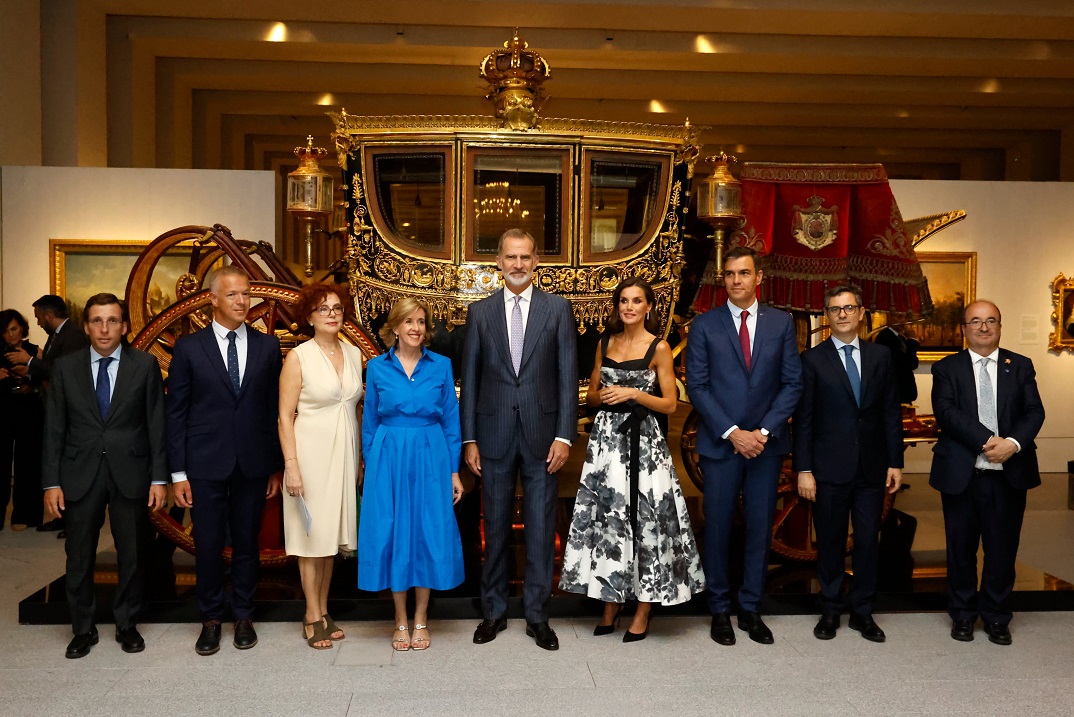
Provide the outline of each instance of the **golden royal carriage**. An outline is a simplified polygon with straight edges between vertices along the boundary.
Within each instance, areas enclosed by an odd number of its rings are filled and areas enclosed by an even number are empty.
[[[660,330],[666,335],[679,330],[673,319],[683,283],[684,243],[702,246],[701,265],[713,250],[711,231],[690,216],[691,188],[703,127],[548,118],[539,116],[549,65],[516,34],[482,61],[481,71],[496,109],[494,116],[362,116],[330,112],[346,207],[346,267],[359,323],[349,323],[344,333],[369,358],[382,350],[373,337],[393,302],[405,296],[418,297],[429,306],[439,335],[436,350],[452,355],[469,304],[496,290],[501,281],[494,263],[497,241],[504,229],[520,227],[535,237],[541,261],[534,278],[538,286],[570,300],[579,331],[580,394],[609,310],[612,291],[624,277],[643,276],[654,286]],[[236,241],[225,227],[183,227],[161,236],[141,255],[126,291],[137,346],[153,351],[166,371],[175,337],[207,324],[208,292],[201,288],[207,271],[224,257],[246,269],[254,279],[253,295],[261,301],[250,317],[258,328],[279,334],[285,352],[300,340],[290,308],[302,283],[266,244]],[[773,552],[792,561],[815,559],[808,505],[797,502],[792,475],[785,474],[774,528]],[[157,312],[151,311],[149,297],[153,266],[166,251],[181,244],[193,247],[189,271],[176,286],[177,303]],[[694,449],[695,415],[682,428],[681,449],[687,474],[699,488],[701,482]],[[285,560],[272,524],[280,518],[271,508],[265,515],[262,561],[269,564]],[[153,519],[160,530],[189,552],[195,550],[187,526],[161,512]],[[332,194],[324,172],[309,171],[305,190],[315,203]],[[919,227],[917,241],[961,217],[948,215]],[[714,221],[717,252],[728,224]],[[710,181],[701,193],[714,200],[722,190]],[[308,161],[318,155],[311,146],[295,150]],[[927,427],[913,438],[927,440]]]

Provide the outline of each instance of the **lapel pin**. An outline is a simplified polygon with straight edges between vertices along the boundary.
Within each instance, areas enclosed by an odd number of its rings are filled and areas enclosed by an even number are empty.
[[[1008,358],[1007,357],[1004,361],[1005,364],[1010,364],[1011,362],[1012,361]]]

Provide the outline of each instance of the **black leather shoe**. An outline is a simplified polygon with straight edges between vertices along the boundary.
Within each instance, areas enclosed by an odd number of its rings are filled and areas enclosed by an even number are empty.
[[[1008,626],[997,623],[984,622],[984,630],[989,637],[989,641],[998,645],[1012,645],[1012,638]]]
[[[64,529],[65,525],[63,518],[56,518],[39,525],[35,528],[37,532],[46,532],[61,531]]]
[[[490,642],[496,638],[498,633],[506,629],[507,623],[507,619],[502,617],[493,619],[485,619],[476,627],[473,637],[473,644],[484,644]]]
[[[732,627],[729,613],[724,612],[713,615],[710,630],[710,635],[713,641],[726,646],[730,646],[736,644],[736,636]]]
[[[251,620],[249,619],[242,619],[235,622],[234,631],[233,646],[237,649],[243,650],[252,648],[257,645],[258,639]]]
[[[557,635],[547,622],[541,622],[539,623],[527,623],[526,634],[535,639],[537,646],[545,650],[554,651],[559,649],[559,645]]]
[[[867,615],[851,614],[847,624],[849,628],[859,632],[865,639],[874,642],[881,643],[886,640],[886,636],[884,632],[876,623],[871,615]]]
[[[744,611],[739,614],[738,619],[738,627],[748,632],[748,635],[751,640],[760,644],[774,644],[774,639],[773,634],[763,621],[760,614],[756,612]]]
[[[953,620],[950,634],[953,639],[958,641],[967,642],[974,640],[974,626],[975,620]]]
[[[818,639],[823,640],[830,640],[835,638],[837,630],[840,626],[840,615],[822,615],[813,631],[814,636]]]
[[[145,650],[145,644],[144,640],[135,626],[124,629],[116,628],[115,641],[121,644],[121,649],[127,653],[137,653]]]
[[[98,644],[99,640],[99,635],[96,627],[92,627],[90,632],[75,635],[69,644],[66,649],[65,657],[69,659],[75,659],[83,657],[89,654],[92,646]]]
[[[195,651],[198,655],[205,656],[213,655],[218,652],[220,648],[221,624],[220,620],[211,620],[203,623],[202,631],[195,645]]]

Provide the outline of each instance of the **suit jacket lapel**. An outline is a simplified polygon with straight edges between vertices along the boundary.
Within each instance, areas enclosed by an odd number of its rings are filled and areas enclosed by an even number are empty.
[[[876,369],[877,352],[873,350],[874,346],[870,345],[868,351],[865,346],[870,343],[859,339],[859,345],[861,373],[861,383],[860,387],[861,393],[861,405],[865,407],[867,392],[872,388],[874,376]]]
[[[1009,402],[1013,385],[1012,381],[1013,377],[1010,372],[1011,365],[1008,352],[1004,349],[1000,349],[997,366],[997,385],[996,390],[997,412],[997,419],[1002,422]]]
[[[728,303],[726,303],[714,310],[717,311],[717,320],[723,324],[726,335],[731,344],[733,354],[737,357],[741,367],[744,372],[749,372],[746,366],[744,357],[739,340],[739,330],[735,322]]]
[[[854,401],[853,392],[843,360],[839,355],[839,351],[835,346],[834,342],[829,338],[824,344],[824,354],[831,369],[839,378],[840,383],[852,401]],[[861,388],[863,401],[861,401],[864,406],[864,397],[865,385],[863,380]],[[862,369],[863,376],[865,372],[864,359],[864,352],[862,352],[863,365]]]
[[[233,395],[235,394],[233,386],[222,357],[219,348],[212,324],[195,334],[195,336],[203,334],[201,341],[202,347],[206,355],[207,360],[214,372],[224,384],[228,391]]]
[[[81,365],[75,372],[75,379],[77,383],[77,395],[84,395],[90,403],[92,412],[99,422],[103,423],[96,397],[96,393],[91,365],[91,359],[88,347],[79,351],[80,361]]]
[[[248,325],[247,324],[246,329],[247,352],[245,370],[242,374],[243,377],[238,394],[240,398],[244,393],[249,382],[253,374],[252,369],[260,361],[263,347],[263,343],[260,336],[254,336],[260,332]],[[229,384],[230,386],[230,377],[228,377]]]
[[[547,296],[535,287],[531,295],[531,304],[529,308],[528,319],[526,325],[522,356],[520,364],[520,372],[530,358],[547,322],[548,316]]]
[[[130,349],[125,348],[121,348],[121,360],[119,360],[116,384],[113,388],[109,408],[109,419],[115,414],[117,406],[127,395],[133,382],[133,373],[135,369],[133,362],[130,358]]]
[[[962,399],[967,406],[972,408],[972,414],[979,422],[978,398],[973,361],[968,350],[963,350],[959,355],[959,363],[958,368],[961,375],[962,389]]]
[[[751,359],[751,372],[756,369],[759,362],[763,359],[761,349],[764,345],[764,339],[766,338],[769,328],[769,322],[766,316],[768,308],[765,304],[758,303],[757,318],[752,342]]]
[[[498,348],[507,366],[513,371],[513,366],[511,361],[507,323],[508,319],[504,293],[505,289],[501,288],[490,297],[490,313],[489,317],[491,334],[494,342]]]

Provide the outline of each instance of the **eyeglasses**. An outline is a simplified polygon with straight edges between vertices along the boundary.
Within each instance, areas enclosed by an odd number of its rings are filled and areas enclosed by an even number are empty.
[[[844,306],[830,306],[826,308],[827,313],[832,316],[837,316],[841,314],[846,314],[848,315],[861,308],[859,305],[846,305]]]
[[[337,313],[341,315],[344,313],[344,309],[339,303],[330,307],[326,305],[321,305],[316,308],[316,312],[324,318]]]
[[[991,328],[1000,324],[999,320],[993,317],[991,317],[983,320],[978,318],[972,319],[964,324],[978,330],[983,326],[987,326]]]
[[[113,317],[107,319],[103,319],[100,317],[96,317],[88,321],[90,325],[96,328],[99,328],[106,325],[110,328],[118,327],[123,322]]]

